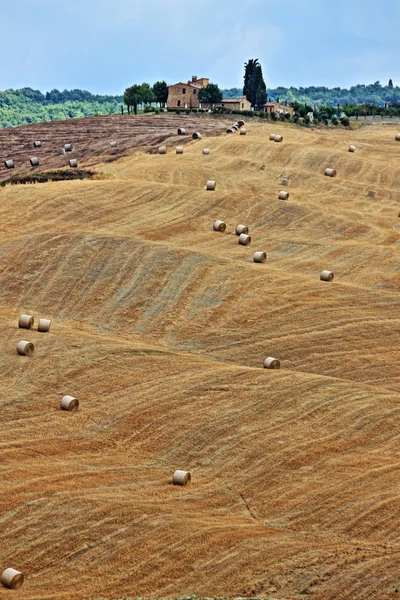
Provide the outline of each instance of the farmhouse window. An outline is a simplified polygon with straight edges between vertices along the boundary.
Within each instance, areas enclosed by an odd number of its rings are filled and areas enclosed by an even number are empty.
[[[242,110],[244,107],[244,103],[242,103]]]
[[[197,90],[195,88],[193,91],[193,94],[197,94]]]
[[[177,106],[180,107],[181,106],[181,102],[179,99],[177,102]]]
[[[186,88],[183,88],[182,90],[182,94],[186,94]]]

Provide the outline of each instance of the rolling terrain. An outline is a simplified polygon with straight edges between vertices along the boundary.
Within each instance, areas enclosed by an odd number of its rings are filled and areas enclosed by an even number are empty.
[[[0,441],[0,570],[10,566],[25,572],[25,584],[15,593],[0,587],[0,597],[25,600],[197,596],[217,597],[258,596],[277,599],[358,600],[396,598],[400,583],[398,526],[400,517],[400,371],[399,255],[400,243],[400,143],[395,141],[395,127],[374,125],[354,131],[303,130],[293,126],[247,123],[247,136],[219,134],[225,122],[192,118],[197,131],[207,122],[207,139],[186,142],[183,155],[149,153],[187,119],[167,116],[150,141],[110,163],[110,151],[81,149],[80,166],[94,166],[104,179],[0,187],[0,343],[1,434]],[[53,320],[50,333],[17,329],[20,312]],[[80,398],[78,413],[60,412],[59,402],[64,393]],[[174,469],[190,470],[193,482],[184,488],[171,485]],[[238,223],[249,225],[252,244],[240,247],[234,229]],[[33,357],[18,356],[14,346],[23,338],[36,344]],[[1,132],[2,156],[12,143],[18,131]],[[281,370],[262,369],[265,356],[278,357]],[[257,250],[268,252],[267,264],[253,264],[252,255]],[[322,268],[335,272],[333,283],[319,281]],[[227,222],[226,233],[213,232],[215,218]],[[284,134],[282,144],[269,141],[270,131]],[[214,193],[203,189],[208,178],[218,181]],[[326,166],[337,170],[337,178],[323,177]],[[277,200],[281,188],[291,193],[288,201]],[[281,177],[290,178],[291,187],[282,188]],[[347,152],[350,142],[357,146],[354,154]],[[367,196],[368,189],[378,192],[375,199]],[[157,116],[149,124],[157,130]]]

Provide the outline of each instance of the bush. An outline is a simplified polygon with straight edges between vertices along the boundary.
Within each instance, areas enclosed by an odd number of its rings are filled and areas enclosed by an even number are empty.
[[[156,111],[155,107],[151,106],[147,106],[145,107],[143,112],[145,113],[149,113],[154,112]]]
[[[348,117],[346,116],[347,117],[342,117],[340,120],[341,124],[346,127],[348,127],[350,125],[350,121]]]
[[[285,119],[289,121],[291,117],[290,113],[285,113]]]
[[[285,116],[284,114],[280,114],[279,116],[279,120],[282,122],[286,121],[285,120]]]
[[[333,117],[331,121],[333,125],[337,126],[339,124],[339,120],[335,117]]]

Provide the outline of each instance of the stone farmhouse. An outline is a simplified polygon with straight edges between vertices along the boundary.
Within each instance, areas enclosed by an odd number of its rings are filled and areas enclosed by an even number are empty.
[[[192,76],[192,80],[186,83],[180,82],[174,85],[168,86],[168,93],[167,108],[200,108],[200,102],[199,104],[198,94],[201,89],[207,87],[210,79],[204,78],[197,79],[197,76]]]
[[[197,78],[197,76],[192,76],[192,79],[185,83],[181,82],[168,86],[168,91],[167,108],[181,108],[185,109],[200,108],[208,109],[212,108],[216,105],[221,106],[235,110],[251,110],[251,106],[246,97],[223,99],[221,103],[200,102],[198,96],[200,90],[207,87],[209,83],[209,78]]]
[[[273,112],[278,115],[283,114],[289,113],[292,117],[294,110],[294,108],[278,102],[267,102],[264,106],[264,112],[268,113],[272,113]]]

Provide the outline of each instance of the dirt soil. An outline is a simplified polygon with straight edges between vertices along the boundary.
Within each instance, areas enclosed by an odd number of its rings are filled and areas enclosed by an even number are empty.
[[[0,187],[0,343],[1,405],[0,569],[13,567],[26,573],[25,584],[16,593],[0,588],[0,598],[74,600],[102,598],[198,596],[249,596],[293,600],[309,595],[316,600],[382,600],[398,597],[400,548],[400,370],[399,256],[400,242],[400,143],[394,140],[397,129],[375,125],[358,131],[311,131],[284,124],[247,124],[247,136],[219,134],[224,127],[220,120],[193,118],[193,128],[209,127],[206,140],[187,142],[183,155],[147,153],[149,146],[165,141],[173,147],[178,117],[152,117],[153,133],[141,132],[133,154],[108,163],[113,151],[104,147],[105,140],[122,139],[102,118],[88,119],[87,124],[104,123],[91,141],[86,141],[84,120],[73,136],[74,121],[0,131],[1,156],[29,157],[30,141],[60,132],[51,149],[72,141],[81,168],[95,168],[109,178]],[[49,334],[17,329],[18,314],[24,312],[53,320]],[[77,414],[59,411],[59,401],[67,393],[81,400]],[[193,482],[184,488],[171,485],[174,469],[190,470]],[[239,246],[234,230],[239,223],[250,226],[251,246]],[[21,338],[35,343],[33,357],[18,356],[15,347]],[[262,369],[267,355],[281,359],[281,370]],[[134,125],[117,150],[131,153]],[[335,272],[333,283],[319,281],[322,268]],[[267,264],[254,264],[254,251],[267,251]],[[212,231],[215,218],[228,224],[225,234]],[[270,132],[283,133],[283,144],[269,141]],[[290,191],[289,201],[277,200],[281,188]],[[337,169],[337,178],[324,177],[325,167]],[[208,179],[218,182],[214,192],[204,190]],[[291,180],[290,188],[281,187],[282,176]],[[51,169],[60,160],[51,152]]]

